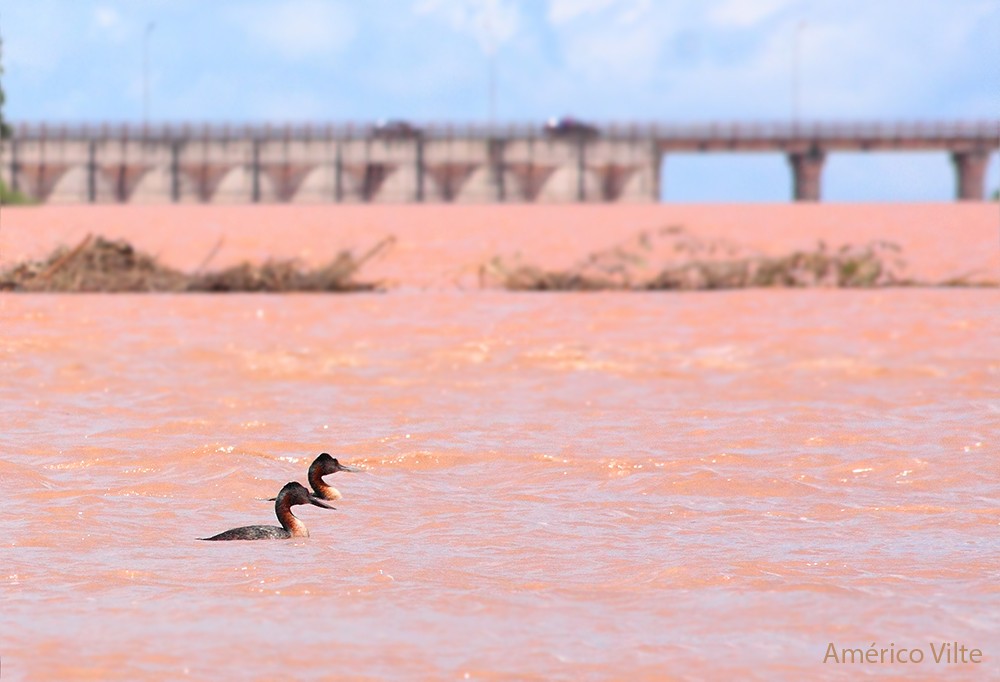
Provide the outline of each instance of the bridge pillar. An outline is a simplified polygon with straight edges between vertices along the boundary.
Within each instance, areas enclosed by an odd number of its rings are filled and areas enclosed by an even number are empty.
[[[983,150],[952,152],[952,158],[956,172],[956,199],[962,201],[982,201],[985,196],[985,182],[989,153]]]
[[[794,152],[789,155],[789,162],[792,168],[793,176],[793,197],[795,201],[803,201],[816,202],[820,200],[821,192],[821,174],[825,157],[825,153],[814,147],[806,152]]]
[[[87,201],[90,203],[95,203],[97,199],[97,181],[98,167],[97,160],[96,141],[92,140],[88,142],[88,157],[86,169],[87,181]]]
[[[650,199],[654,202],[659,202],[661,199],[661,193],[663,180],[662,175],[662,169],[665,157],[658,144],[654,143],[652,146],[651,158],[652,162],[652,171],[651,194]]]
[[[426,165],[424,159],[424,142],[422,136],[418,136],[415,142],[416,147],[415,152],[415,163],[416,185],[414,201],[418,202],[425,202],[425,177]]]
[[[342,143],[338,142],[336,146],[336,151],[334,165],[334,198],[337,203],[342,203],[344,198],[343,177],[343,173],[344,169]]]
[[[488,140],[488,154],[491,179],[495,187],[495,200],[502,203],[506,200],[506,191],[504,174],[505,170],[504,158],[505,148],[507,141],[501,138],[493,137]]]
[[[170,198],[173,203],[179,203],[181,196],[180,157],[182,142],[178,140],[175,140],[170,143],[170,164],[169,168],[170,180]]]
[[[261,140],[257,138],[252,140],[251,173],[251,201],[258,204],[261,200],[261,189],[260,178],[262,169],[260,160]]]

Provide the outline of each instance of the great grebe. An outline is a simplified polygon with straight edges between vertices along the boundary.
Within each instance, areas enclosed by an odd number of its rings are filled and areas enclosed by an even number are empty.
[[[323,477],[340,471],[357,472],[357,469],[340,464],[338,459],[332,457],[327,453],[321,453],[311,464],[308,471],[308,480],[316,497],[324,500],[335,501],[343,497],[337,489],[323,482]],[[269,498],[268,502],[273,501],[277,498]]]
[[[358,470],[339,463],[338,459],[332,457],[327,453],[322,453],[312,463],[308,472],[308,480],[316,496],[322,499],[330,501],[341,499],[342,495],[339,491],[323,481],[323,477],[340,471],[353,472]]]
[[[309,504],[329,509],[336,509],[319,498],[312,494],[303,486],[296,482],[288,482],[281,490],[275,499],[275,513],[282,527],[262,525],[246,526],[232,529],[208,538],[199,539],[211,541],[240,540],[285,539],[296,537],[309,537],[309,533],[304,523],[292,513],[291,506]]]

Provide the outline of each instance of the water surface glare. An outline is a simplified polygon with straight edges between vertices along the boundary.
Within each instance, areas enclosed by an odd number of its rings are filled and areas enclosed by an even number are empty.
[[[1000,316],[997,290],[749,291],[679,294],[536,294],[437,292],[336,296],[1,295],[0,313],[0,478],[3,483],[1,656],[3,680],[295,679],[844,679],[888,675],[898,679],[989,679],[1000,674]],[[197,539],[240,525],[276,523],[269,498],[290,479],[305,482],[306,467],[323,450],[362,470],[328,478],[344,495],[336,511],[296,506],[312,535],[304,541],[201,543]],[[922,647],[929,659],[921,665],[837,666],[822,660],[829,642],[840,648]],[[955,641],[984,651],[980,665],[934,665],[928,644]]]

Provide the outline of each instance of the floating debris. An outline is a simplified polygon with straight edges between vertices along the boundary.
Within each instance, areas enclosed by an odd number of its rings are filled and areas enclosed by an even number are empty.
[[[16,264],[0,273],[0,290],[31,292],[339,292],[379,290],[382,284],[376,282],[364,282],[353,279],[362,266],[394,243],[395,237],[387,237],[359,257],[348,251],[342,251],[327,264],[315,269],[305,269],[296,260],[271,260],[259,265],[247,262],[219,271],[199,272],[188,274],[163,265],[154,257],[137,250],[126,240],[111,240],[89,234],[73,249],[59,248],[42,261],[29,261]]]
[[[833,250],[821,241],[814,250],[799,250],[784,256],[746,255],[745,249],[724,241],[704,242],[677,225],[652,232],[644,231],[614,247],[591,254],[575,265],[565,270],[549,270],[522,262],[520,256],[509,258],[495,257],[479,268],[480,287],[496,286],[515,291],[680,290],[710,290],[775,287],[870,288],[896,286],[997,286],[996,282],[976,280],[973,273],[939,283],[919,282],[900,276],[905,267],[900,246],[891,242],[877,241],[861,246],[843,246]]]
[[[814,251],[796,251],[787,256],[773,257],[762,256],[720,261],[698,260],[678,266],[667,267],[642,287],[651,290],[668,289],[694,290],[775,287],[818,287],[865,288],[907,285],[910,281],[902,279],[896,272],[903,264],[897,257],[900,250],[894,243],[878,242],[858,248],[845,246],[832,252],[821,241]]]

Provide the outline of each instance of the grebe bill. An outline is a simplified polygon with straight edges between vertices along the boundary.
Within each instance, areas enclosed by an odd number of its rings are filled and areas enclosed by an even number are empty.
[[[275,513],[282,526],[255,525],[235,528],[208,538],[198,538],[202,540],[211,541],[285,539],[295,537],[309,537],[309,533],[304,523],[292,513],[291,507],[297,505],[312,504],[319,507],[330,509],[336,508],[311,493],[303,486],[296,482],[289,482],[281,490],[275,499]]]

